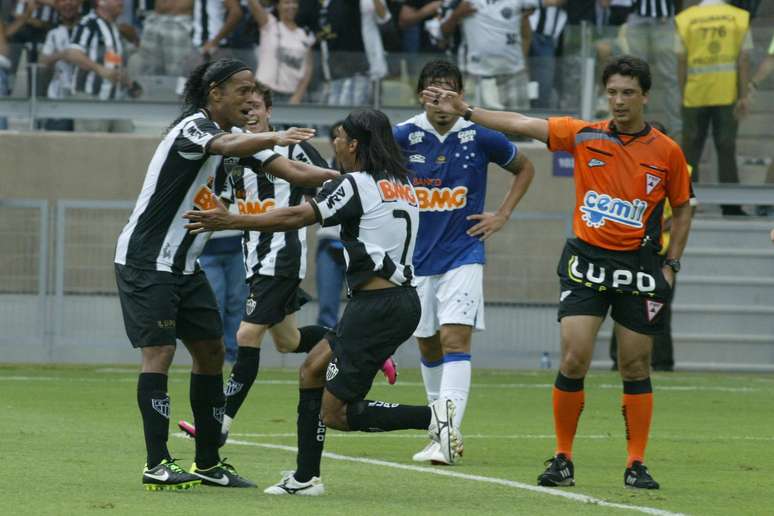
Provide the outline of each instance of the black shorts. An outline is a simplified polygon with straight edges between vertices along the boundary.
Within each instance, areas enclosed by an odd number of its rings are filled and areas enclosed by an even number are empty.
[[[663,332],[668,305],[671,301],[672,290],[661,272],[661,258],[650,247],[637,251],[611,251],[590,245],[578,239],[568,239],[557,269],[560,280],[560,296],[558,319],[574,315],[589,315],[605,317],[610,309],[613,320],[632,331],[651,335]]]
[[[287,315],[297,312],[310,298],[299,286],[301,279],[257,275],[250,279],[250,292],[246,301],[243,317],[243,321],[259,325],[266,325],[271,326],[281,322]]]
[[[348,402],[364,399],[371,387],[374,378],[387,358],[393,355],[399,346],[410,338],[418,325],[421,313],[420,301],[414,287],[395,287],[386,289],[366,291],[356,291],[347,306],[337,327],[335,336],[331,344],[333,355],[326,373],[326,388],[339,399]]]
[[[204,272],[198,271],[190,276],[165,272],[139,269],[133,267],[116,264],[115,268],[118,290],[126,331],[130,341],[135,348],[150,346],[174,345],[177,338],[184,340],[204,340],[217,339],[223,337],[223,327],[216,299]]]

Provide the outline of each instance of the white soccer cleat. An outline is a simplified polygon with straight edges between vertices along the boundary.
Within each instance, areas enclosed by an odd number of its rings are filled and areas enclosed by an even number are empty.
[[[431,461],[435,455],[440,454],[440,447],[438,443],[434,441],[432,441],[426,445],[425,448],[418,452],[413,455],[412,460],[418,462],[424,462]]]
[[[440,399],[429,405],[431,412],[431,421],[428,430],[431,439],[439,444],[440,458],[437,462],[441,462],[445,464],[454,464],[458,458],[462,449],[462,437],[456,428],[454,428],[453,421],[455,410],[455,406],[452,400],[444,400]]]
[[[283,472],[283,477],[280,482],[265,489],[263,493],[274,495],[289,495],[318,496],[325,494],[324,486],[319,477],[313,477],[307,482],[298,482],[294,476],[294,472],[290,471],[288,472]]]

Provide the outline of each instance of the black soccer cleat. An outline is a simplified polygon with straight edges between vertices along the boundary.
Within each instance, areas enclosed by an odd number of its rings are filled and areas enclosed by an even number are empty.
[[[227,463],[224,458],[220,463],[210,468],[205,469],[201,469],[194,463],[191,468],[190,472],[201,480],[203,485],[219,487],[228,487],[245,488],[256,487],[256,484],[238,475],[234,467]]]
[[[624,478],[625,486],[628,487],[642,489],[659,489],[660,487],[658,483],[653,479],[645,465],[639,461],[634,461],[631,466],[625,470]]]
[[[575,485],[574,476],[574,464],[563,454],[559,454],[545,462],[546,470],[538,477],[537,481],[539,486],[554,487],[566,487]]]
[[[189,489],[201,483],[200,478],[190,473],[186,472],[175,463],[174,459],[166,459],[153,468],[144,467],[142,482],[146,490],[152,491],[167,490],[180,490]]]

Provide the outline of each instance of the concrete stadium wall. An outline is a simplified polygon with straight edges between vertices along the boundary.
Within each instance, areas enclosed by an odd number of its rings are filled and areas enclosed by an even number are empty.
[[[56,201],[69,199],[134,201],[140,189],[147,165],[160,138],[147,136],[76,133],[6,133],[0,135],[0,198],[48,199],[53,210]],[[557,290],[555,276],[556,261],[566,234],[566,220],[514,220],[487,243],[488,263],[485,274],[485,291],[488,302],[555,302]],[[126,219],[128,212],[74,210],[67,224],[65,291],[87,294],[91,292],[111,292],[114,288],[112,253],[117,235]],[[536,176],[531,188],[516,211],[523,212],[548,212],[569,215],[573,202],[573,184],[570,178],[552,176],[551,155],[542,144],[525,144],[520,147],[536,166]],[[494,165],[489,172],[487,210],[495,210],[507,191],[512,176]],[[34,278],[15,275],[1,281],[12,290],[26,290],[34,285]],[[19,260],[20,250],[11,245],[0,251],[0,265]],[[314,260],[310,260],[310,270],[304,286],[309,292],[314,293]],[[332,151],[326,140],[312,142],[326,158]],[[310,231],[310,253],[315,252],[314,231]],[[5,213],[6,217],[24,217],[21,213]],[[1,267],[7,271],[14,267]]]

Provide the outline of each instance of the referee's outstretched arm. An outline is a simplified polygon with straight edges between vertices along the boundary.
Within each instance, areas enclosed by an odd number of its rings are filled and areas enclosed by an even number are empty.
[[[458,93],[433,86],[429,87],[422,91],[422,101],[433,104],[443,112],[453,115],[460,116],[486,127],[508,134],[515,134],[532,138],[547,143],[548,137],[548,121],[544,119],[531,117],[515,112],[495,111],[469,106]]]

